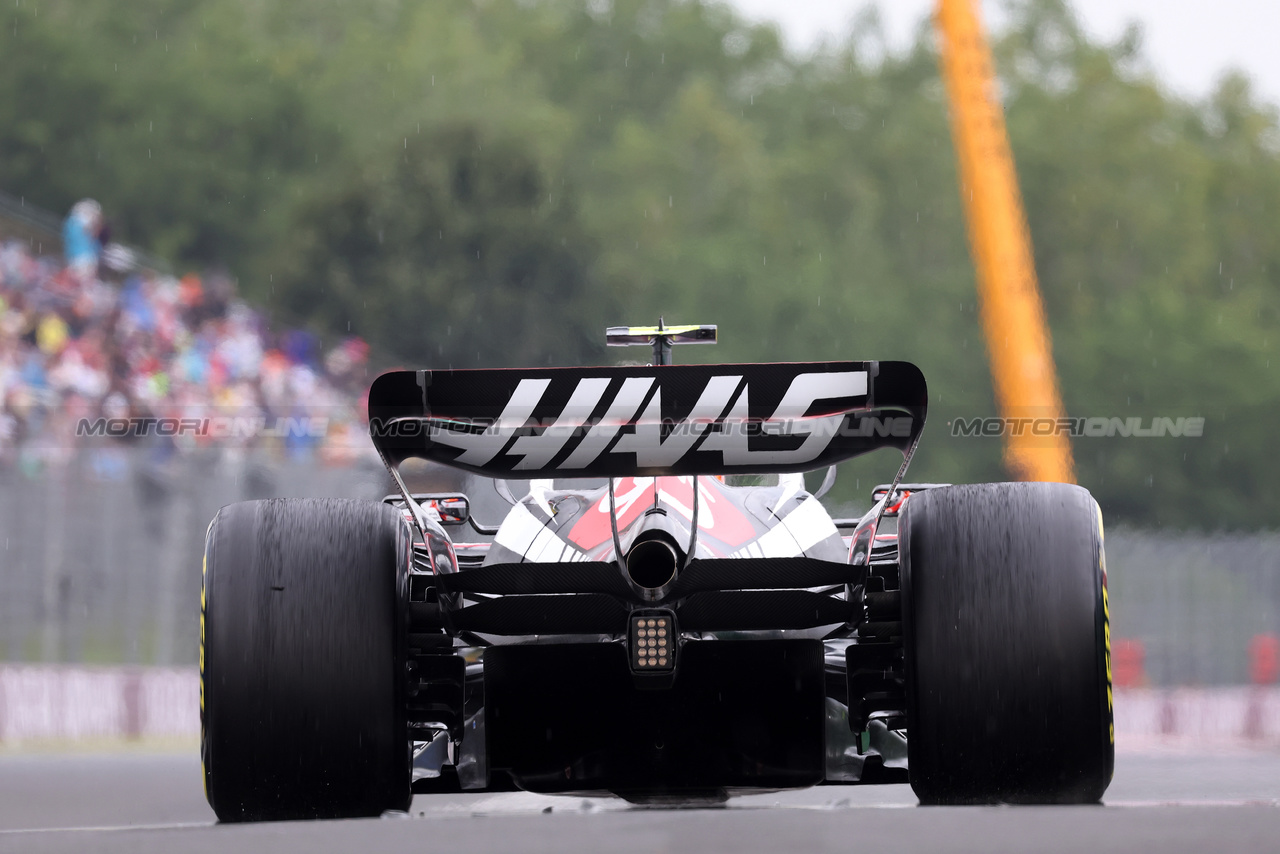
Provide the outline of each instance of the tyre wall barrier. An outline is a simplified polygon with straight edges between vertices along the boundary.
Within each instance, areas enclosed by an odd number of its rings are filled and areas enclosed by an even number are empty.
[[[92,667],[29,665],[0,665],[0,746],[12,747],[31,742],[69,742],[98,739],[195,738],[199,732],[199,674],[192,668],[144,667]],[[1280,687],[1228,687],[1156,689],[1140,688],[1117,690],[1115,697],[1116,738],[1119,750],[1228,748],[1233,749],[1280,749]]]

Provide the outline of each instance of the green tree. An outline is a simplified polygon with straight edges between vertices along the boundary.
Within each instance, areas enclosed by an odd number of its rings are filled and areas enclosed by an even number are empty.
[[[334,137],[310,118],[302,91],[265,70],[261,56],[246,44],[238,4],[141,0],[128,4],[53,3],[16,9],[0,89],[0,187],[60,212],[84,195],[100,198],[117,231],[178,262],[242,266],[283,230],[296,181],[332,151]]]
[[[299,215],[294,236],[280,255],[291,262],[275,277],[277,300],[291,315],[311,317],[331,329],[347,326],[401,359],[437,367],[548,365],[598,360],[603,350],[600,331],[609,313],[609,295],[600,292],[583,257],[591,255],[568,194],[549,190],[547,178],[527,150],[517,140],[488,137],[466,126],[413,138],[413,145],[395,146],[387,157],[368,163],[311,200]]]
[[[871,15],[809,57],[787,53],[774,30],[741,21],[728,7],[692,0],[449,0],[428,4],[200,0],[89,4],[49,0],[15,8],[0,80],[0,188],[60,211],[81,195],[100,197],[122,234],[185,265],[227,264],[249,297],[327,333],[361,332],[388,358],[432,365],[572,363],[600,359],[604,325],[669,320],[721,324],[722,345],[679,354],[697,360],[912,359],[930,379],[932,416],[912,476],[973,482],[1004,478],[999,440],[950,437],[947,422],[995,414],[942,88],[928,27],[903,51],[887,48]],[[1280,475],[1269,420],[1280,404],[1280,371],[1271,365],[1280,296],[1280,119],[1239,77],[1229,77],[1202,103],[1173,96],[1143,72],[1138,31],[1106,44],[1086,35],[1063,0],[1019,0],[1009,30],[995,39],[998,71],[1067,410],[1075,416],[1206,416],[1202,439],[1078,439],[1074,444],[1079,477],[1113,518],[1150,525],[1271,526],[1280,510]],[[887,456],[849,464],[836,498],[858,501],[896,466]]]

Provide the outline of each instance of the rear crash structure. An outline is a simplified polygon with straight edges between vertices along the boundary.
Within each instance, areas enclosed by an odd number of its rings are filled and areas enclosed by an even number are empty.
[[[1101,515],[1086,490],[1066,484],[913,485],[901,481],[926,420],[927,392],[919,370],[903,361],[766,365],[669,365],[672,344],[713,342],[714,326],[609,329],[610,344],[649,344],[655,364],[641,367],[395,372],[377,378],[369,395],[372,437],[400,490],[382,503],[302,499],[247,502],[220,510],[206,539],[201,628],[202,740],[206,792],[221,821],[367,815],[407,808],[412,793],[524,790],[549,793],[609,793],[642,803],[711,803],[741,792],[811,786],[909,781],[924,803],[1097,802],[1110,780],[1113,754],[1105,564]],[[465,494],[411,494],[398,467],[414,456],[494,478],[513,506],[495,528],[473,518]],[[840,460],[886,446],[903,455],[895,480],[874,490],[872,508],[858,519],[833,519],[820,502]],[[800,473],[825,468],[829,473],[811,494]],[[515,499],[510,480],[528,480],[528,495]]]

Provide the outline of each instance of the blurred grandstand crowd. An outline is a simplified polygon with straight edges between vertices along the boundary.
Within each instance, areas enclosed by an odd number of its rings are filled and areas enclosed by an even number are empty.
[[[87,199],[75,205],[63,228],[64,259],[36,254],[25,240],[0,244],[0,469],[15,467],[29,474],[65,462],[81,450],[90,449],[99,472],[109,478],[129,444],[146,446],[153,454],[180,454],[209,447],[231,455],[251,450],[342,465],[373,451],[370,442],[363,441],[369,346],[354,336],[325,351],[319,338],[307,330],[274,328],[265,316],[237,297],[234,281],[225,275],[176,277],[136,266],[128,250],[111,242],[97,203]],[[235,429],[217,436],[199,430],[168,437],[131,432],[124,437],[85,437],[84,423],[102,418],[234,419]],[[282,422],[309,425],[306,429],[271,429]]]

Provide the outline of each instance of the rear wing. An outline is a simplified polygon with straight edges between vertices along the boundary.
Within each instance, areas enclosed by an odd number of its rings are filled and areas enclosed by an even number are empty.
[[[370,436],[391,469],[414,456],[491,477],[525,479],[681,475],[763,474],[805,471],[831,465],[881,447],[894,447],[908,456],[923,429],[927,407],[927,385],[919,369],[905,361],[758,364],[677,365],[573,368],[396,371],[379,376],[370,388]]]

